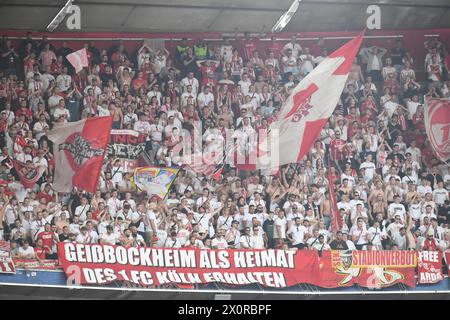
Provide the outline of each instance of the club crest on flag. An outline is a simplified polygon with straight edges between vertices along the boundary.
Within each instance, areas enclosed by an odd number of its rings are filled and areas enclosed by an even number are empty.
[[[112,116],[107,117],[99,117],[84,119],[80,121],[65,124],[64,126],[57,126],[49,133],[48,137],[54,143],[55,161],[56,163],[55,170],[54,189],[60,192],[70,192],[74,186],[89,192],[95,192],[98,182],[107,145],[109,141],[112,124]]]
[[[425,119],[426,131],[432,147],[439,159],[445,162],[450,159],[450,99],[428,99],[426,102]]]
[[[82,137],[79,133],[75,133],[67,138],[66,142],[59,145],[59,151],[64,150],[69,164],[73,168],[71,169],[76,169],[82,166],[85,161],[94,157],[101,156],[104,154],[104,149],[99,149],[93,148],[90,142]]]

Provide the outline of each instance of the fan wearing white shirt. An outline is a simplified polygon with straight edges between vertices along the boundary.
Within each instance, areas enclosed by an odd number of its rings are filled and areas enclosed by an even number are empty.
[[[181,80],[181,86],[184,94],[187,90],[189,93],[189,85],[191,88],[191,93],[195,96],[197,96],[199,87],[199,81],[194,77],[194,73],[193,72],[189,72],[186,77]]]
[[[72,80],[71,76],[67,74],[68,69],[67,67],[63,67],[61,71],[61,73],[56,79],[56,84],[59,89],[64,92],[68,90],[70,88]]]
[[[170,237],[167,238],[164,244],[164,247],[167,248],[180,248],[182,247],[180,242],[177,238],[177,232],[173,231],[170,233]]]
[[[199,109],[209,105],[210,102],[214,102],[215,99],[213,94],[210,92],[211,88],[207,85],[206,85],[203,90],[198,96],[197,99]]]
[[[302,219],[298,217],[294,218],[295,224],[290,227],[286,234],[287,238],[291,243],[291,247],[293,247],[299,249],[303,249],[305,245],[304,240],[305,234],[309,232],[308,231],[305,226],[302,225]]]
[[[383,240],[387,238],[386,230],[385,228],[382,232],[379,226],[379,222],[378,221],[374,221],[372,226],[368,229],[368,233],[367,237],[368,243],[372,244],[376,250],[383,250],[382,244],[381,240]]]
[[[265,248],[264,233],[260,227],[256,225],[253,225],[252,228],[250,240],[251,244],[251,248],[256,249],[263,249]]]
[[[252,249],[251,232],[250,234],[251,230],[250,227],[246,227],[245,229],[244,227],[244,233],[240,238],[240,248],[243,249]]]
[[[82,196],[80,205],[76,207],[74,215],[79,217],[80,221],[83,222],[86,220],[87,216],[86,217],[87,212],[91,210],[91,207],[88,202],[87,198],[83,197]]]
[[[116,242],[117,244],[119,238],[117,234],[112,231],[114,230],[113,227],[111,225],[107,225],[106,228],[106,233],[102,234],[100,237],[100,243],[103,244],[116,245]]]
[[[402,223],[405,223],[406,219],[406,210],[404,206],[400,201],[401,199],[399,195],[395,195],[394,198],[394,202],[389,205],[388,210],[388,218],[393,220],[395,216],[398,215],[400,216]]]
[[[58,106],[54,111],[53,115],[55,120],[55,122],[62,123],[66,123],[70,121],[70,114],[69,110],[65,108],[65,103],[64,99],[60,99]]]
[[[213,240],[212,238],[211,245],[212,249],[226,249],[228,248],[228,244],[224,236],[225,236],[225,232],[224,230],[219,228],[216,233],[216,236]]]
[[[239,81],[238,84],[241,88],[241,90],[244,95],[248,95],[249,93],[249,89],[252,84],[251,80],[248,78],[248,74],[247,73],[243,73],[242,76],[242,80]]]
[[[438,206],[443,206],[446,200],[449,200],[449,195],[448,191],[444,188],[444,183],[443,181],[439,181],[437,184],[437,188],[433,190],[433,199]]]
[[[366,161],[361,164],[360,166],[360,170],[365,168],[365,172],[364,177],[366,182],[372,181],[376,168],[375,164],[372,161],[372,156],[371,154],[367,154],[366,157]]]

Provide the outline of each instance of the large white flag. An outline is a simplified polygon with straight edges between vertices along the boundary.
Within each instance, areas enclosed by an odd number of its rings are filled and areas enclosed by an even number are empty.
[[[74,186],[89,192],[95,192],[101,170],[104,157],[106,152],[106,148],[109,141],[112,122],[112,116],[106,117],[95,117],[61,125],[56,127],[49,133],[48,137],[53,143],[53,148],[56,165],[55,172],[55,176],[53,185],[55,189],[60,192],[70,192]]]
[[[360,33],[356,38],[350,41],[327,57],[293,89],[291,94],[283,105],[277,120],[271,124],[268,139],[260,143],[256,168],[261,169],[275,168],[281,165],[299,162],[310,149],[319,135],[321,130],[332,114],[338,102],[347,80],[350,68],[363,40],[363,33]]]
[[[88,67],[89,65],[88,63],[87,52],[86,48],[84,48],[69,54],[66,57],[67,59],[72,65],[75,69],[76,73],[80,72],[84,67]]]

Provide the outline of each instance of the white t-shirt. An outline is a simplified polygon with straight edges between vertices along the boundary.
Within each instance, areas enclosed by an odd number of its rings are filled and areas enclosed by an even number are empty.
[[[248,248],[252,248],[251,237],[252,236],[246,235],[242,235],[240,238],[240,242],[241,248],[247,249]]]
[[[65,115],[66,117],[64,121],[64,122],[68,122],[70,119],[70,113],[68,109],[64,108],[59,108],[59,107],[54,110],[54,116],[55,120],[59,118],[60,116],[64,116]]]
[[[228,248],[228,244],[224,237],[223,237],[220,239],[216,238],[212,239],[211,244],[212,247],[216,247],[218,249],[226,249]]]
[[[91,206],[88,204],[84,205],[81,205],[76,207],[75,211],[75,215],[79,216],[81,222],[85,221],[86,220],[86,216],[87,212],[91,209]]]
[[[435,199],[436,204],[439,205],[443,205],[445,201],[449,199],[448,192],[445,188],[441,188],[443,189],[436,189],[433,191],[433,195]]]
[[[290,234],[293,240],[292,245],[296,245],[302,243],[304,243],[304,237],[307,232],[307,228],[302,225],[298,226],[294,225],[292,226],[291,226],[287,233],[288,234]]]
[[[118,240],[118,235],[116,233],[112,233],[109,235],[106,233],[100,237],[100,240],[104,243],[110,244],[111,245],[115,245]]]
[[[275,223],[274,234],[274,238],[281,239],[287,238],[286,237],[286,229],[287,221],[285,217],[284,216],[281,220],[278,216],[274,219]],[[277,226],[280,226],[280,232],[279,234],[278,230]]]
[[[34,247],[29,246],[26,250],[22,247],[19,247],[18,252],[20,256],[25,256],[27,257],[34,256],[35,252],[33,248]]]
[[[403,204],[400,203],[398,204],[394,202],[395,203],[391,203],[388,208],[388,214],[390,218],[394,218],[395,216],[395,215],[399,214],[401,219],[402,219],[402,223],[404,223],[406,219],[406,210]]]
[[[252,235],[250,239],[252,249],[264,249],[264,240],[262,235]]]
[[[412,120],[414,114],[416,113],[417,109],[417,108],[420,104],[419,102],[415,102],[411,100],[410,99],[407,103],[408,115],[408,119],[411,120]]]
[[[72,81],[71,76],[67,75],[60,74],[56,79],[56,84],[58,88],[62,91],[67,91],[70,87]]]
[[[360,165],[360,169],[365,169],[365,178],[369,181],[373,179],[374,173],[376,169],[375,164],[372,162],[365,161]]]
[[[362,230],[358,230],[356,227],[351,234],[352,238],[354,237],[352,236],[356,236],[357,239],[356,244],[357,245],[359,245],[367,243],[366,236],[367,238],[367,231],[364,227]]]

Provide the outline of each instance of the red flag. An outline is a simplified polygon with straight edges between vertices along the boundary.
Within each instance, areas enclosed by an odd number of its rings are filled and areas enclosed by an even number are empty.
[[[340,98],[349,74],[350,68],[363,40],[363,32],[341,47],[326,58],[293,89],[291,94],[282,106],[277,120],[270,125],[270,134],[268,138],[268,142],[260,146],[257,168],[271,168],[286,164],[299,162],[309,151],[328,119],[332,114]]]
[[[437,283],[443,280],[442,265],[442,251],[420,251],[417,253],[418,259],[418,284],[430,284]]]
[[[107,147],[112,124],[112,116],[106,117],[98,117],[86,119],[56,127],[49,134],[49,139],[53,141],[56,164],[54,183],[54,187],[57,191],[64,192],[70,192],[74,186],[89,192],[95,192]]]
[[[427,135],[431,145],[435,153],[440,160],[444,162],[448,161],[450,158],[450,99],[426,99],[425,103],[424,118]]]
[[[213,175],[213,179],[217,181],[220,180],[222,172],[223,172],[224,168],[224,164],[223,163],[219,165],[216,169],[216,170]]]
[[[89,66],[88,61],[86,48],[84,48],[69,54],[66,57],[67,59],[72,65],[75,69],[76,73],[80,72],[83,68],[83,67],[87,67]]]
[[[36,183],[42,176],[45,171],[45,166],[36,166],[32,163],[28,164],[23,163],[17,160],[13,160],[13,164],[16,171],[19,177],[21,184],[26,188],[33,188],[36,184]]]
[[[337,232],[337,231],[342,229],[343,225],[343,222],[342,217],[339,210],[337,206],[337,200],[335,191],[334,178],[335,177],[331,174],[331,170],[328,170],[329,186],[329,193],[331,205],[331,226],[332,232]]]

